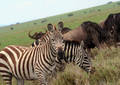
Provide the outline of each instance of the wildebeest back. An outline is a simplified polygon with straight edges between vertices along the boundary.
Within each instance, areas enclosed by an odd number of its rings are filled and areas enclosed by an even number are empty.
[[[68,32],[63,35],[64,36],[64,40],[76,41],[81,42],[81,41],[86,39],[87,35],[85,31],[83,30],[82,29],[80,25],[79,27]]]

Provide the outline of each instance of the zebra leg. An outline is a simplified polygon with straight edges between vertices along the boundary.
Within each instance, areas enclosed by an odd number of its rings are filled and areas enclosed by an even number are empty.
[[[42,73],[39,69],[35,69],[35,72],[37,76],[37,80],[39,81],[37,81],[39,85],[49,85],[47,83],[47,79],[45,75],[45,74]]]
[[[38,62],[36,60],[36,63],[34,65],[34,71],[37,77],[37,81],[39,85],[48,85],[47,78],[47,73],[42,72],[39,66],[38,67]]]
[[[17,80],[17,85],[24,85],[24,80],[18,79]]]
[[[45,78],[44,74],[37,74],[38,80],[38,84],[41,85],[48,85],[48,83],[46,77]]]
[[[3,81],[4,81],[6,85],[12,85],[12,75],[9,73],[1,73],[2,75]]]

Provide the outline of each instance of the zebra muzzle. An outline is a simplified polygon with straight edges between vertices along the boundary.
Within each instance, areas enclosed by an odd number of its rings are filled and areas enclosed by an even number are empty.
[[[63,55],[65,55],[63,50],[61,49],[63,48],[58,48],[58,60],[64,59],[65,56]]]

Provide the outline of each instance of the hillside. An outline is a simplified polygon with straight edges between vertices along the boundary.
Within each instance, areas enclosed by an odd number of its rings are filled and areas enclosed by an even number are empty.
[[[62,21],[64,21],[65,25],[66,26],[71,27],[69,28],[73,29],[78,26],[83,22],[88,20],[96,22],[99,22],[105,19],[108,15],[108,14],[113,13],[120,12],[120,4],[119,4],[120,2],[114,2],[112,3],[111,3],[99,6],[86,9],[76,11],[68,13],[63,14],[50,17],[45,18],[23,23],[19,23],[19,22],[13,25],[8,26],[4,27],[0,27],[1,28],[0,31],[0,46],[1,44],[0,48],[2,48],[8,45],[14,44],[23,45],[29,45],[34,41],[29,38],[28,37],[28,32],[31,31],[34,33],[34,32],[45,31],[46,29],[46,25],[49,23],[57,24],[57,22]]]

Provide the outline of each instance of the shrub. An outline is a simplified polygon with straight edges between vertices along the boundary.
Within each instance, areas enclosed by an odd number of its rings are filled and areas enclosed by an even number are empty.
[[[120,5],[120,2],[117,2],[117,5]]]
[[[9,29],[13,30],[15,28],[12,27]]]
[[[67,15],[69,16],[73,16],[73,14],[71,13],[69,14]]]
[[[97,9],[97,11],[101,11],[101,9]]]
[[[45,19],[40,22],[43,23],[47,21],[46,19]]]
[[[33,23],[35,25],[38,23]]]
[[[113,2],[111,1],[106,4],[111,4]]]

